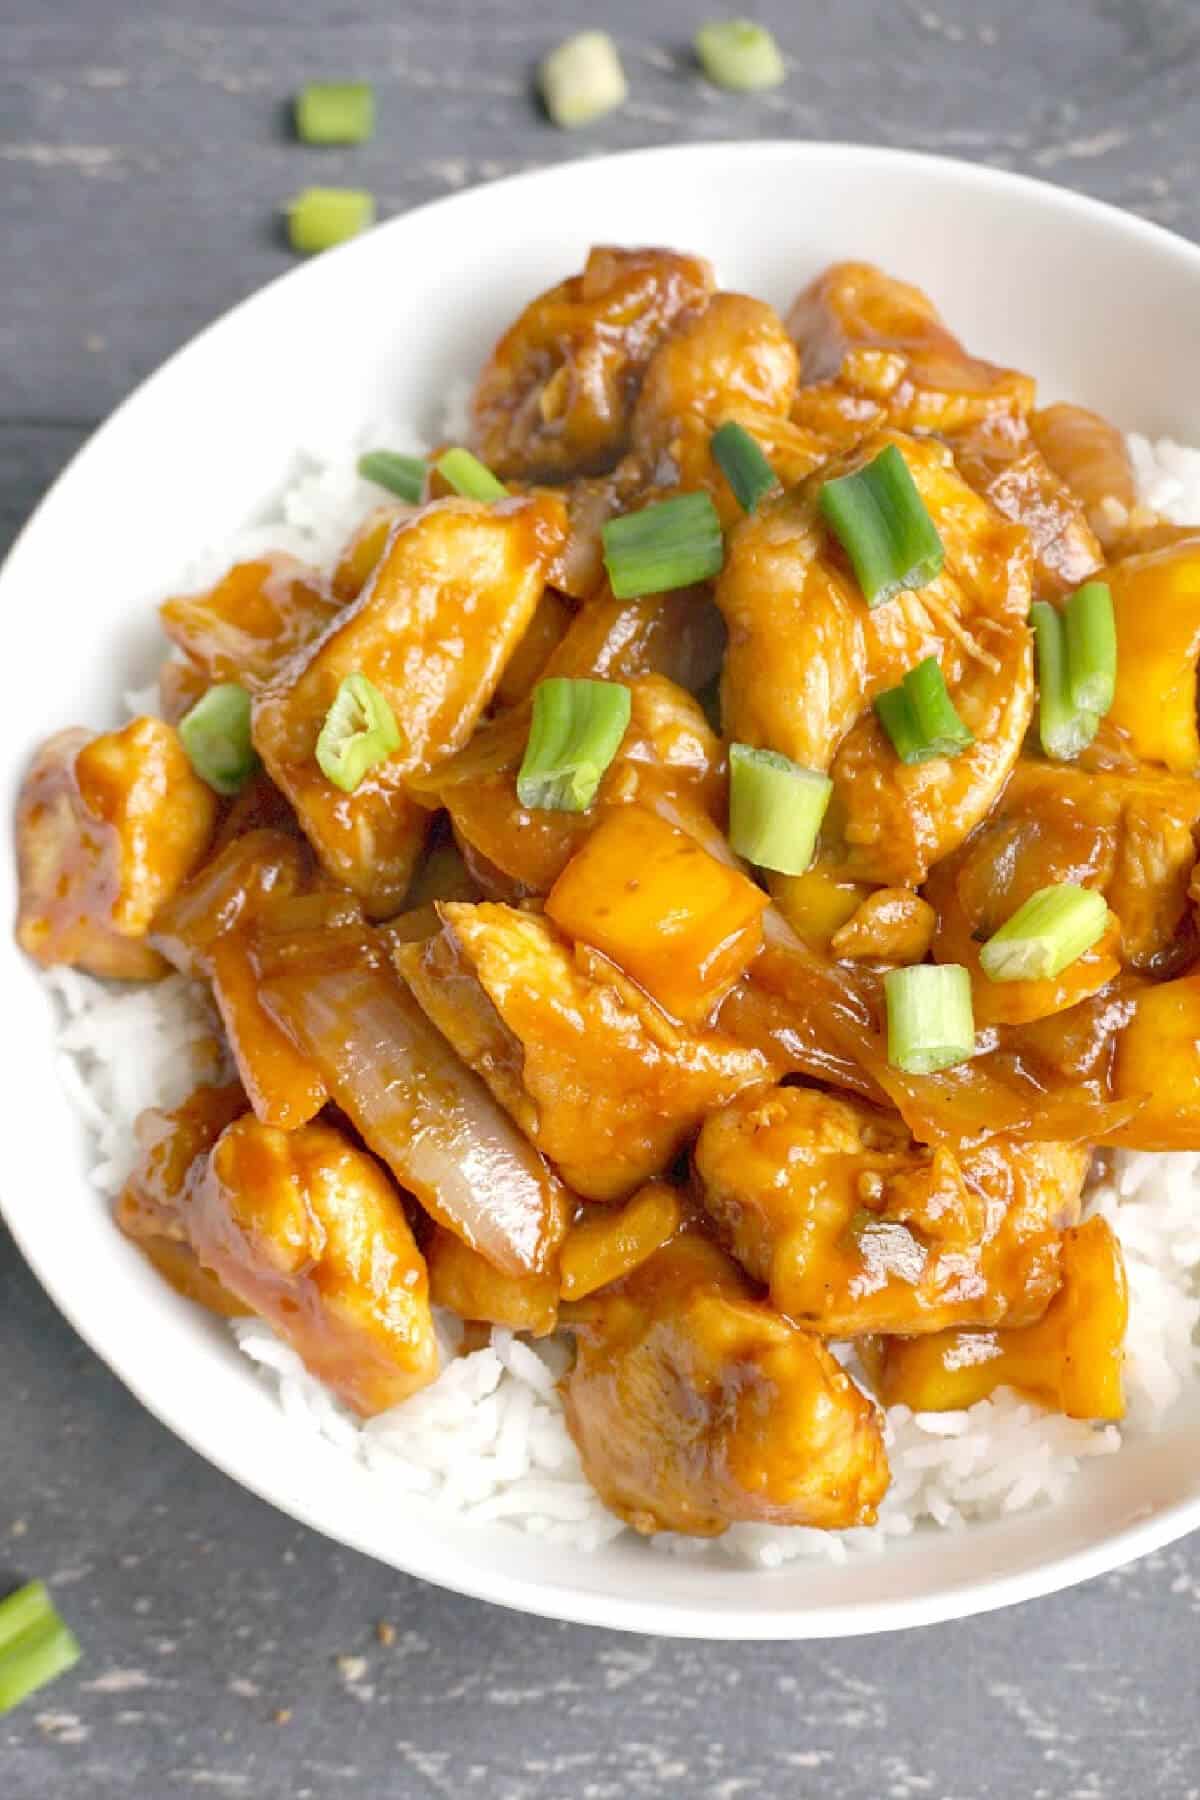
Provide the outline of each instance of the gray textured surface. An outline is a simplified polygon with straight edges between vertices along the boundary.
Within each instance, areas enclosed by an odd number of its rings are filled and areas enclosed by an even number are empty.
[[[862,1800],[1104,1800],[1200,1795],[1200,1688],[1196,1668],[1200,1541],[1043,1604],[905,1638],[819,1646],[690,1646],[559,1627],[483,1608],[381,1570],[287,1522],[202,1463],[147,1417],[55,1314],[0,1232],[0,1590],[35,1572],[51,1579],[88,1649],[82,1668],[0,1726],[2,1800],[161,1800],[193,1790],[270,1800],[487,1794],[509,1800],[615,1800],[645,1795]],[[1046,174],[1196,235],[1200,10],[1192,0],[773,0],[757,7],[798,60],[786,90],[755,102],[715,96],[688,73],[680,51],[709,0],[572,0],[553,9],[525,0],[168,0],[136,6],[116,0],[0,0],[0,530],[6,539],[94,422],[192,331],[289,264],[272,215],[278,200],[319,173],[372,185],[388,212],[539,161],[685,137],[842,136],[935,149]],[[557,136],[529,101],[530,69],[549,39],[602,16],[623,41],[635,99],[584,139]],[[381,132],[369,150],[317,154],[288,142],[283,102],[306,76],[371,71],[382,91]],[[373,1635],[381,1617],[397,1628],[390,1649]]]

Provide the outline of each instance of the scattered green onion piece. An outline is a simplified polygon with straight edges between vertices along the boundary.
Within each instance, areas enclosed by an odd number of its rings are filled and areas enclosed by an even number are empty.
[[[534,689],[530,731],[517,783],[518,798],[523,808],[573,812],[585,812],[595,796],[602,778],[617,752],[630,722],[631,696],[628,687],[610,681],[553,677],[540,682]]]
[[[825,775],[798,765],[780,753],[735,743],[730,746],[730,809],[729,842],[736,853],[760,867],[787,875],[803,875],[812,862],[818,834],[832,791],[832,781]]]
[[[824,483],[818,500],[823,517],[848,554],[868,606],[874,608],[904,589],[920,588],[934,579],[944,564],[944,547],[901,452],[893,443],[868,464],[853,473]]]
[[[579,33],[560,44],[543,59],[539,72],[539,84],[547,111],[553,123],[561,128],[572,129],[588,124],[622,104],[627,96],[627,86],[619,54],[611,37],[606,32],[593,30]]]
[[[1103,896],[1096,891],[1071,884],[1047,886],[1035,892],[981,948],[980,960],[984,973],[994,982],[1053,979],[1094,945],[1106,931],[1109,913]]]
[[[376,214],[374,197],[365,190],[311,187],[303,190],[290,201],[287,208],[289,240],[293,249],[302,254],[318,253],[354,237],[374,224]]]
[[[901,761],[909,765],[956,756],[975,741],[953,706],[938,661],[931,655],[905,675],[901,685],[877,696],[875,703],[876,712]]]
[[[736,422],[730,421],[720,426],[710,439],[710,449],[743,511],[748,514],[753,513],[762,499],[779,485],[779,481],[756,440]]]
[[[737,91],[757,91],[777,85],[785,79],[785,66],[775,38],[768,29],[750,20],[737,18],[707,23],[697,32],[694,42],[697,57],[706,75],[715,85]]]
[[[388,490],[407,502],[418,503],[423,499],[428,470],[425,460],[419,457],[383,450],[365,452],[358,460],[357,469],[360,476]]]
[[[178,734],[195,773],[220,795],[229,796],[237,794],[260,764],[251,740],[251,702],[249,693],[237,683],[222,683],[211,687],[179,721]]]
[[[82,1653],[77,1641],[56,1611],[42,1582],[32,1582],[0,1602],[0,1716],[78,1662]]]
[[[446,451],[439,457],[436,466],[443,478],[456,492],[464,497],[483,502],[489,502],[503,498],[508,494],[508,489],[486,466],[467,449],[456,447]]]
[[[725,555],[719,517],[709,494],[693,491],[610,520],[602,529],[605,565],[615,598],[627,599],[675,589],[710,579],[720,572]]]
[[[1065,633],[1069,696],[1075,709],[1103,717],[1111,707],[1114,698],[1117,667],[1117,645],[1115,616],[1110,588],[1105,582],[1096,581],[1085,584],[1066,602]]]
[[[355,672],[343,679],[321,729],[316,746],[316,759],[322,771],[334,785],[346,792],[353,792],[370,770],[400,747],[401,738],[391,707],[383,695],[367,677]]]
[[[295,119],[297,134],[307,144],[334,145],[359,144],[370,140],[374,131],[374,92],[370,83],[310,83],[300,90],[295,102]]]
[[[890,970],[884,977],[887,1023],[887,1057],[893,1067],[913,1074],[929,1074],[962,1062],[973,1054],[975,1041],[970,977],[966,968],[956,964],[921,964]]]
[[[1071,700],[1065,620],[1049,602],[1035,602],[1031,609],[1030,622],[1035,634],[1039,696],[1039,737],[1044,753],[1055,760],[1071,760],[1092,741],[1098,728],[1098,714],[1090,710],[1077,708]]]

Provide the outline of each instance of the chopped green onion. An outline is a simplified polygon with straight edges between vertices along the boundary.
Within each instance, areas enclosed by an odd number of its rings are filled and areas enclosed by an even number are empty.
[[[1065,629],[1069,695],[1072,703],[1078,710],[1105,716],[1113,703],[1117,666],[1117,645],[1115,616],[1110,587],[1105,582],[1095,581],[1086,584],[1071,596],[1066,605]]]
[[[358,460],[357,469],[360,476],[381,486],[408,502],[418,503],[423,499],[428,471],[426,461],[419,457],[383,450],[365,452]]]
[[[760,867],[787,875],[803,875],[812,862],[818,834],[833,788],[828,776],[799,765],[780,753],[735,743],[730,746],[730,809],[729,842],[736,853]]]
[[[237,683],[222,683],[211,687],[179,721],[178,732],[181,742],[195,773],[219,794],[229,796],[238,793],[260,764],[251,740],[251,702],[249,693]]]
[[[975,1041],[970,976],[965,966],[954,964],[921,964],[889,970],[884,977],[887,1023],[887,1056],[891,1066],[913,1074],[930,1074],[963,1061],[973,1054]]]
[[[878,716],[901,761],[909,765],[955,756],[975,742],[973,736],[958,716],[949,695],[941,669],[935,657],[929,656],[905,675],[901,685],[878,695],[874,704]]]
[[[300,90],[295,102],[295,119],[297,134],[306,144],[345,145],[367,142],[372,136],[374,129],[374,92],[370,83],[310,83]]]
[[[707,23],[697,33],[694,41],[697,57],[706,75],[716,85],[736,91],[756,91],[777,85],[784,80],[786,71],[776,40],[768,29],[750,20],[737,18]]]
[[[1110,918],[1103,894],[1071,884],[1045,886],[1033,894],[983,946],[980,952],[981,967],[990,980],[998,982],[1054,979],[1102,938]]]
[[[765,455],[756,441],[741,425],[731,421],[720,426],[710,440],[711,453],[724,474],[742,510],[748,514],[753,513],[761,500],[780,484]]]
[[[356,672],[343,679],[321,729],[316,746],[316,759],[325,776],[342,791],[353,792],[369,771],[400,747],[401,737],[390,704],[370,680]]]
[[[627,86],[619,54],[611,37],[605,32],[593,30],[580,33],[564,41],[543,59],[539,72],[539,84],[547,111],[554,124],[566,130],[590,123],[623,103],[627,95]]]
[[[303,190],[290,201],[287,208],[289,240],[293,249],[303,255],[321,252],[357,235],[371,226],[375,220],[375,200],[366,190],[311,187]]]
[[[720,572],[725,555],[719,517],[709,494],[694,491],[649,506],[611,520],[601,528],[605,563],[614,596],[619,599],[639,597],[682,587],[712,578]]]
[[[81,1657],[79,1644],[58,1614],[43,1583],[34,1581],[0,1601],[0,1716],[74,1665]]]
[[[1044,753],[1055,760],[1071,760],[1093,740],[1100,722],[1096,712],[1076,707],[1071,698],[1065,620],[1049,602],[1035,602],[1031,609],[1030,622],[1035,634],[1039,696],[1039,737]]]
[[[456,492],[464,497],[483,502],[489,502],[503,498],[508,494],[508,489],[486,466],[467,449],[456,446],[444,452],[438,459],[436,466],[443,478]]]
[[[516,786],[520,805],[530,809],[582,812],[591,805],[603,776],[618,751],[630,720],[631,698],[628,687],[610,681],[553,677],[540,682],[534,689],[530,731]]]
[[[892,443],[868,464],[853,473],[824,483],[819,496],[820,511],[848,555],[867,603],[872,609],[904,589],[920,588],[934,579],[944,564],[944,547],[900,450]]]

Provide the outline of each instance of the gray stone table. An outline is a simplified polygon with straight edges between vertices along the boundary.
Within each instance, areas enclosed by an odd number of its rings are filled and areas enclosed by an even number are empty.
[[[381,1569],[297,1526],[229,1483],[149,1418],[58,1317],[0,1231],[0,1591],[32,1573],[47,1575],[88,1647],[82,1668],[0,1725],[0,1800],[166,1800],[192,1792],[271,1800],[488,1795],[506,1800],[612,1800],[654,1795],[734,1800],[1117,1800],[1200,1795],[1200,1543],[1184,1544],[1127,1572],[1019,1610],[899,1638],[796,1646],[688,1645],[557,1626],[482,1607]],[[317,174],[371,185],[387,213],[542,161],[682,138],[842,137],[938,150],[1042,174],[1198,235],[1200,8],[1190,0],[770,0],[757,5],[795,59],[787,88],[757,100],[717,96],[689,71],[684,46],[715,0],[221,0],[0,0],[0,502],[6,539],[93,425],[178,343],[288,264],[274,208]],[[634,92],[628,108],[581,138],[557,135],[531,101],[530,72],[549,40],[600,21],[620,36]],[[303,79],[369,71],[382,91],[379,136],[364,151],[315,153],[289,142],[284,104]]]

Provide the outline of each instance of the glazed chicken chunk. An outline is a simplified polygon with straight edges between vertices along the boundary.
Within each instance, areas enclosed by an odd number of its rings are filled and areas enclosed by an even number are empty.
[[[148,979],[164,972],[165,964],[145,939],[157,909],[174,893],[206,851],[218,816],[216,796],[194,773],[174,730],[160,720],[145,716],[116,731],[93,737],[82,729],[62,732],[42,746],[26,777],[18,803],[17,836],[20,876],[20,912],[16,934],[25,950],[43,964],[70,963],[97,975],[128,979]]]
[[[471,1067],[476,1068],[528,1138],[556,1165],[574,1192],[600,1201],[621,1198],[667,1166],[710,1108],[770,1075],[766,1058],[714,1032],[689,1032],[673,1025],[605,958],[575,956],[569,943],[544,919],[500,904],[441,906],[442,932],[423,945],[404,946],[395,953],[398,966],[427,1014]]]
[[[399,1195],[377,1163],[331,1127],[315,1123],[286,1134],[246,1116],[230,1125],[215,1144],[203,1176],[192,1185],[185,1204],[186,1232],[201,1262],[296,1349],[308,1368],[360,1416],[385,1411],[434,1379],[438,1365],[425,1264],[415,1244]]]
[[[713,1537],[739,1521],[841,1528],[872,1523],[890,1476],[875,1410],[822,1344],[755,1299],[737,1267],[703,1236],[686,1234],[671,1241],[629,1276],[573,1309],[578,1358],[562,1389],[567,1422],[590,1480],[609,1507],[638,1532],[677,1531]]]
[[[1057,1144],[1017,1145],[994,1140],[971,1151],[917,1146],[893,1115],[792,1085],[740,1098],[705,1120],[694,1155],[705,1206],[741,1265],[769,1287],[773,1303],[800,1325],[836,1338],[874,1332],[917,1334],[956,1325],[1021,1324],[1039,1317],[1057,1289],[1062,1229],[1076,1221],[1089,1152]]]

